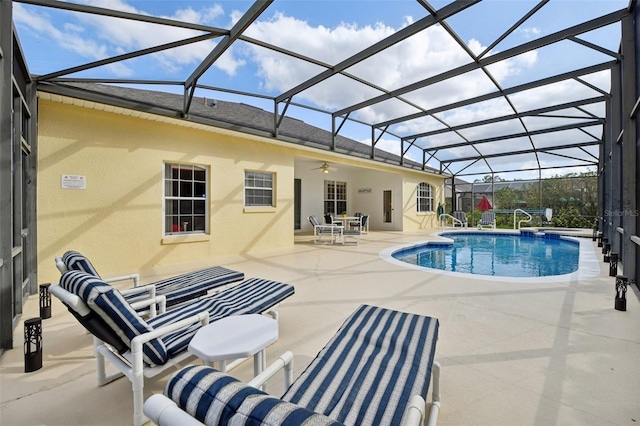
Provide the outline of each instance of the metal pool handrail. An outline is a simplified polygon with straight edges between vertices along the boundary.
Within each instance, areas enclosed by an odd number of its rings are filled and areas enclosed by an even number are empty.
[[[532,218],[532,216],[527,212],[521,209],[516,209],[513,211],[514,219],[514,223],[513,228],[514,230],[518,229],[519,230],[521,226],[521,223],[526,222],[531,222]],[[528,216],[528,219],[523,219],[518,222],[518,226],[516,229],[516,220],[517,212],[520,212]]]
[[[453,216],[449,214],[443,213],[444,214],[440,214],[439,219],[440,228],[444,228],[446,225],[447,219],[451,218],[452,222],[452,226],[456,227],[455,226],[456,223],[460,224],[461,227],[463,227],[463,222]],[[444,225],[441,224],[445,223],[444,224]]]

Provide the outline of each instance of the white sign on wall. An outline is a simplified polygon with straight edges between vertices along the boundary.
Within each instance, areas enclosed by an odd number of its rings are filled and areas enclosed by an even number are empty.
[[[86,189],[86,176],[76,175],[70,175],[63,174],[61,177],[61,189]]]

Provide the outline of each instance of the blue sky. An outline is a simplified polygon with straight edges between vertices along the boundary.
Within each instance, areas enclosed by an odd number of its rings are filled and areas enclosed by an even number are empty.
[[[244,34],[329,63],[334,64],[425,16],[425,11],[416,0],[326,0],[320,1],[276,0]],[[31,73],[43,74],[196,35],[194,31],[81,14],[14,2],[14,20]],[[388,90],[404,86],[470,61],[469,57],[440,26],[431,28],[347,70]],[[323,68],[245,43],[236,43],[198,80],[201,84],[275,96],[320,72]],[[610,60],[607,56],[570,41],[566,41],[491,65],[489,70],[502,89],[566,71]],[[628,6],[628,0],[552,0],[492,50],[492,54]],[[165,1],[92,0],[81,3],[108,8],[199,23],[229,29],[253,2],[247,1]],[[90,70],[71,76],[104,78],[185,80],[217,42],[210,41]],[[474,53],[480,53],[538,2],[525,0],[484,0],[446,21]],[[356,83],[342,76],[336,76],[294,98],[322,109],[333,110],[349,106],[380,93],[376,90]],[[409,100],[425,108],[496,90],[495,86],[480,71],[406,95]],[[514,96],[515,107],[524,110],[569,99],[585,90],[584,86],[567,83],[538,92]],[[369,122],[379,122],[416,111],[405,102],[389,101],[358,111],[356,118]],[[441,114],[438,118],[450,124],[509,112],[510,105],[497,101],[473,108]],[[620,38],[619,25],[613,25],[579,37],[617,51]],[[443,126],[438,120],[425,118],[393,129],[402,135]],[[300,115],[307,121],[325,128],[331,127],[325,116],[291,109],[291,113]],[[370,129],[350,123],[343,131],[344,135],[364,140],[370,136]],[[584,79],[608,91],[608,73],[600,73]],[[248,102],[246,98],[216,93],[213,97]],[[379,145],[398,151],[397,140],[385,140]],[[451,1],[430,1],[437,10]],[[482,137],[484,129],[476,129],[469,137]],[[181,92],[181,87],[165,87],[169,91]],[[272,103],[261,102],[263,108],[272,109]],[[451,155],[465,156],[463,151]]]

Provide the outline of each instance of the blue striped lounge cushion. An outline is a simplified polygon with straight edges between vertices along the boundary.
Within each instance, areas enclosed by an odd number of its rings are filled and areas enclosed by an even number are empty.
[[[104,320],[130,349],[132,339],[137,336],[153,330],[131,307],[116,288],[85,272],[72,270],[64,273],[60,281],[60,286],[68,291],[77,295],[95,312]],[[166,347],[161,339],[153,339],[143,345],[143,360],[150,365],[162,365],[169,359]]]
[[[232,315],[253,314],[263,313],[294,294],[294,287],[288,284],[260,278],[250,278],[236,286],[223,291],[214,295],[186,305],[178,307],[147,320],[148,324],[153,328],[157,328],[191,316],[204,311],[209,312],[209,322]],[[191,339],[200,325],[195,325],[161,337],[170,357],[186,349]]]
[[[164,279],[153,283],[155,286],[157,295],[166,295],[167,307],[176,305],[205,296],[209,290],[231,283],[244,280],[244,273],[226,268],[221,266],[214,266]]]
[[[207,292],[212,289],[227,284],[243,280],[244,278],[244,273],[226,268],[221,266],[214,266],[167,278],[153,283],[155,287],[157,295],[165,295],[168,308],[188,301],[206,296]],[[100,278],[99,274],[88,258],[76,251],[70,250],[63,254],[62,259],[68,270],[77,270],[82,271]],[[141,294],[137,293],[124,296],[130,303],[147,298],[147,294]]]
[[[351,315],[336,334],[283,396],[282,399],[321,413],[347,425],[401,425],[407,404],[412,395],[419,395],[426,399],[430,380],[438,332],[438,319],[366,305],[362,305]]]
[[[330,418],[276,398],[243,383],[232,377],[205,366],[189,366],[174,374],[167,384],[164,391],[165,395],[172,400],[183,410],[204,424],[212,426],[223,425],[257,425],[274,426],[278,425],[339,426],[341,425]]]
[[[63,254],[62,259],[68,270],[73,270],[82,271],[94,276],[100,278],[100,276],[95,268],[89,260],[83,255],[77,251],[69,250]]]

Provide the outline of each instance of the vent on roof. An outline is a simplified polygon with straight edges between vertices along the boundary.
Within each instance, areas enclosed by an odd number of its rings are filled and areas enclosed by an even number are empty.
[[[204,105],[206,105],[210,107],[215,108],[217,107],[217,101],[214,99],[208,99],[205,97],[203,97],[203,101]]]

